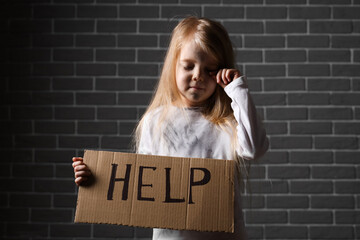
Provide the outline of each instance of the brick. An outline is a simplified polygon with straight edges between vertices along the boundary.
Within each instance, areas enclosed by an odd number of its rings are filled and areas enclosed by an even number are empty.
[[[335,163],[339,163],[344,164],[348,163],[351,164],[357,164],[360,156],[360,152],[355,150],[355,151],[336,152],[335,153]]]
[[[58,207],[60,208],[65,207],[69,207],[74,208],[76,205],[77,199],[77,195],[75,194],[54,194],[54,199],[53,201],[54,207]]]
[[[306,239],[307,237],[307,227],[287,226],[266,226],[265,229],[265,236],[270,239]]]
[[[335,182],[335,193],[342,194],[359,194],[360,192],[360,182],[357,180],[353,180],[355,181],[339,181]],[[345,175],[345,178],[351,174],[353,173],[348,173],[346,177]],[[355,176],[354,177],[355,179]]]
[[[271,122],[267,122],[263,124],[266,130],[266,133],[270,135],[275,134],[284,134],[288,133],[288,130],[287,123]]]
[[[142,91],[150,91],[154,90],[156,85],[158,81],[158,79],[154,78],[138,78],[137,81],[137,90]]]
[[[267,208],[286,209],[306,208],[310,207],[309,206],[309,198],[306,196],[267,196],[267,202],[266,200],[267,206],[266,204]]]
[[[325,120],[325,119],[329,120],[352,119],[352,108],[330,107],[328,108],[311,108],[310,111],[310,119],[321,120]]]
[[[99,107],[97,111],[97,118],[107,120],[105,119],[112,120],[110,119],[119,120],[135,120],[137,117],[137,113],[136,108],[124,108],[116,107],[112,108],[108,107]]]
[[[97,32],[102,33],[132,33],[136,32],[137,26],[137,25],[136,21],[113,20],[98,20],[96,26]]]
[[[102,135],[109,134],[117,134],[118,130],[117,123],[115,122],[107,122],[109,121],[103,122],[81,122],[83,121],[77,123],[78,126],[77,131],[80,134],[98,134]]]
[[[266,111],[266,119],[271,120],[296,120],[307,119],[307,109],[305,108],[291,108],[285,107],[287,108],[267,108]]]
[[[345,78],[335,78],[331,77],[333,78],[325,78],[327,79],[319,78],[312,78],[308,79],[308,90],[313,91],[346,91],[350,90],[350,80]]]
[[[14,164],[12,168],[12,174],[14,177],[23,178],[34,178],[32,177],[41,178],[50,178],[54,176],[54,170],[52,165],[34,164]]]
[[[335,48],[359,48],[360,46],[360,42],[358,38],[359,37],[353,36],[348,36],[344,35],[346,36],[332,36],[332,47]]]
[[[333,14],[335,19],[359,19],[360,17],[358,13],[360,12],[360,7],[356,7],[352,6],[350,7],[334,7],[333,10]]]
[[[118,64],[118,75],[121,76],[157,76],[158,74],[158,66],[155,64]]]
[[[285,181],[277,181],[275,180],[270,182],[268,181],[262,181],[252,180],[251,183],[251,192],[255,194],[258,193],[264,194],[265,193],[286,193],[289,191],[288,187],[288,183]]]
[[[256,93],[252,94],[255,104],[255,105],[259,106],[260,105],[285,105],[285,95],[281,94],[254,94]]]
[[[295,224],[331,224],[333,223],[333,219],[332,212],[330,211],[291,211],[290,214],[290,223]]]
[[[153,230],[150,228],[142,228],[136,227],[135,230],[135,237],[140,238],[151,238],[153,234]]]
[[[55,169],[55,177],[58,178],[73,178],[74,176],[72,165],[70,164],[70,160],[69,163],[64,164],[66,165],[60,164],[56,164]],[[70,159],[72,158],[67,158]]]
[[[9,80],[9,90],[14,90],[14,91],[18,90],[31,91],[43,91],[50,90],[50,78],[44,77],[31,78],[31,77],[25,78],[27,77],[22,78],[12,77]]]
[[[315,137],[315,148],[318,149],[357,149],[358,147],[358,139],[355,137],[338,137],[334,136],[336,137]]]
[[[322,181],[308,180],[306,181],[292,181],[290,184],[290,193],[297,194],[315,194],[332,193],[333,191],[333,185],[331,181]]]
[[[351,4],[351,0],[310,0],[310,4],[332,4],[336,5],[340,4],[342,5],[347,4]]]
[[[56,180],[48,179],[46,180],[35,180],[34,189],[37,192],[42,192],[61,193],[67,192],[71,193],[75,191],[75,186],[76,186],[73,180]]]
[[[304,7],[290,7],[289,10],[289,17],[292,19],[327,19],[331,17],[331,8],[329,7],[311,7],[308,6]]]
[[[34,222],[49,222],[53,223],[54,222],[71,222],[72,220],[72,214],[73,216],[72,210],[61,209],[33,209],[31,212],[31,221]]]
[[[122,93],[118,94],[118,104],[121,105],[148,105],[152,96],[152,94],[148,93]]]
[[[173,21],[165,20],[140,20],[139,25],[139,29],[140,33],[155,33],[153,32],[160,33],[171,33],[172,29],[177,25],[177,22]]]
[[[233,33],[252,33],[250,34],[259,33],[264,33],[264,26],[262,22],[258,21],[225,21],[224,20],[223,25],[227,30],[230,34]]]
[[[351,57],[351,55],[350,51],[339,51],[341,50],[330,51],[324,50],[326,51],[319,50],[321,51],[310,50],[309,53],[309,61],[312,62],[349,62]]]
[[[135,80],[132,78],[96,78],[95,86],[96,90],[105,90],[118,91],[135,90]]]
[[[102,224],[96,224],[98,225],[94,225],[94,237],[105,238],[133,238],[134,236],[134,228],[127,226],[110,225]]]
[[[245,216],[245,220],[247,223],[254,224],[266,224],[272,223],[270,224],[277,223],[286,223],[287,221],[287,212],[285,211],[269,211],[263,210],[259,211],[253,210],[254,211],[246,212]]]
[[[346,134],[359,135],[360,133],[360,123],[356,122],[357,123],[347,122],[344,122],[340,123],[335,123],[335,134]]]
[[[345,209],[349,208],[350,209],[354,208],[354,198],[351,196],[311,196],[311,207],[314,208],[320,208],[325,209],[332,208],[341,209]]]
[[[244,62],[248,63],[253,62],[262,62],[263,60],[262,53],[261,51],[247,50],[239,50],[235,52],[236,62]]]
[[[222,18],[220,19],[234,18],[239,19],[244,18],[244,7],[233,6],[229,7],[225,6],[205,6],[204,9],[204,16],[208,18]]]
[[[328,105],[330,102],[330,98],[329,94],[325,93],[289,93],[288,96],[288,104],[291,105]]]
[[[269,164],[278,164],[287,163],[289,158],[288,154],[287,152],[279,151],[274,151],[270,150],[262,157],[262,161],[263,161]]]
[[[291,76],[329,76],[330,74],[330,66],[326,64],[289,64],[288,69],[288,74]]]
[[[306,2],[306,0],[266,0],[265,2],[268,4],[294,4],[296,5],[301,4],[305,4]]]
[[[307,36],[299,35],[290,35],[292,36],[287,36],[287,46],[291,48],[314,48],[325,47],[329,47],[330,43],[329,37],[328,36],[316,35]]]
[[[96,52],[96,61],[99,61],[118,62],[135,61],[135,51],[133,50],[126,50],[106,49],[97,49]]]
[[[118,137],[110,137],[106,136],[101,139],[101,148],[108,149],[115,149],[119,150],[124,149],[129,149],[131,146],[131,138],[129,137],[122,137],[124,136]]]
[[[93,88],[93,80],[90,78],[79,77],[73,78],[69,77],[71,78],[54,78],[52,82],[52,86],[54,90],[92,90]]]
[[[95,35],[76,35],[75,38],[75,46],[78,47],[115,47],[116,43],[116,37],[112,35],[106,35],[99,34]]]
[[[336,76],[359,76],[360,72],[360,65],[351,65],[340,64],[336,65],[333,65],[333,75]]]
[[[59,134],[64,133],[64,134],[68,133],[74,133],[75,131],[75,124],[71,122],[46,122],[42,121],[40,122],[35,122],[35,133],[59,133]]]
[[[272,136],[270,145],[272,149],[308,149],[312,147],[312,141],[311,137],[285,136],[282,137],[273,137]]]
[[[13,19],[9,24],[10,30],[11,28],[12,33],[19,33],[23,34],[28,33],[48,33],[52,31],[52,27],[51,20],[21,20],[17,20]]]
[[[2,222],[27,222],[29,219],[29,210],[26,208],[0,208],[1,213],[0,220]]]
[[[20,136],[15,136],[15,145],[16,147],[25,148],[54,148],[56,145],[56,137],[54,136],[34,136],[22,135],[18,135]]]
[[[265,206],[265,201],[263,196],[254,196],[250,194],[249,196],[243,195],[242,194],[243,200],[242,204],[243,209],[249,209],[251,211],[252,209],[259,208],[264,208]],[[251,186],[250,187],[251,189]]]
[[[150,50],[146,49],[142,50],[140,49],[138,52],[138,61],[141,62],[163,62],[164,60],[165,54],[166,54],[165,50],[157,50],[159,49],[154,50]]]
[[[308,134],[312,135],[319,134],[331,134],[332,132],[332,124],[327,122],[291,122],[290,125],[290,133],[293,134]]]
[[[81,136],[60,136],[59,139],[59,147],[64,148],[79,148],[83,149],[88,148],[98,148],[99,146],[99,141],[98,137],[94,137],[86,136],[87,137]]]
[[[2,150],[2,153],[4,157],[5,160],[6,158],[8,162],[18,162],[25,163],[32,162],[33,160],[33,155],[32,150],[24,150],[16,149],[10,150],[12,149],[4,150],[6,149]]]
[[[220,2],[220,0],[182,0],[181,3],[192,4],[219,4]]]
[[[286,79],[278,78],[266,78],[264,82],[264,86],[266,91],[288,91],[305,90],[305,79],[301,78],[284,78]]]
[[[51,203],[51,195],[45,194],[38,194],[40,193],[32,194],[27,194],[21,193],[23,194],[11,194],[10,197],[10,206],[21,207],[29,207],[33,208],[44,207],[50,207]]]
[[[75,7],[70,5],[60,5],[52,6],[40,5],[36,5],[34,6],[33,7],[33,14],[34,18],[74,18],[75,16]]]
[[[356,177],[355,168],[353,167],[332,166],[323,166],[319,167],[313,166],[312,169],[312,177],[315,179],[319,178],[322,179],[345,179],[354,178]]]
[[[89,63],[85,64],[77,64],[76,67],[76,73],[77,75],[88,76],[106,76],[115,75],[116,73],[116,64],[112,64],[108,63],[107,64],[93,63]]]
[[[186,6],[161,6],[161,18],[173,18],[174,16],[181,17],[190,15],[201,16],[201,7],[193,6],[190,7]]]
[[[360,62],[360,51],[354,51],[354,55],[353,58],[354,60],[352,61],[356,62]]]
[[[353,79],[352,89],[356,91],[360,91],[360,79]]]
[[[78,20],[55,20],[54,23],[54,31],[58,33],[60,32],[65,33],[83,33],[94,32],[95,30],[95,20],[82,20],[76,19]]]
[[[353,210],[349,211],[336,211],[335,214],[335,220],[337,224],[360,224],[360,211],[356,211]]]
[[[1,121],[0,130],[1,133],[4,134],[17,134],[32,133],[32,122],[30,121]]]
[[[115,6],[98,5],[94,6],[86,5],[79,5],[77,8],[77,16],[80,18],[116,18],[117,16],[117,7]]]
[[[137,124],[137,122],[121,122],[119,127],[120,131],[120,134],[124,135],[128,134],[126,135],[131,135],[133,132]]]
[[[27,238],[36,237],[47,237],[48,235],[48,225],[46,224],[25,223],[9,223],[7,226],[7,236],[18,237],[29,237]]]
[[[72,119],[76,120],[80,119],[95,119],[95,108],[93,107],[55,107],[55,119],[65,119],[69,120]],[[86,95],[89,97],[92,95]],[[82,100],[85,101],[85,100],[86,99]]]
[[[283,19],[287,17],[287,8],[285,7],[247,7],[246,10],[246,18],[249,19]]]
[[[269,21],[265,23],[266,25],[266,33],[287,33],[285,34],[292,33],[306,33],[307,31],[307,25],[305,21],[286,21],[276,22]]]
[[[285,38],[281,36],[245,36],[245,40],[244,42],[245,48],[278,48],[285,47]]]
[[[313,21],[315,22],[310,22],[310,33],[352,33],[353,31],[353,27],[352,22],[348,21],[330,21],[332,22],[326,21]]]
[[[116,97],[115,93],[108,93],[94,92],[88,93],[78,93],[76,96],[76,103],[80,105],[112,105],[116,104]]]
[[[54,60],[57,61],[72,61],[70,62],[79,61],[92,61],[94,57],[93,56],[93,50],[91,49],[62,49],[60,50],[54,49],[53,56]]]
[[[251,239],[259,239],[263,238],[264,233],[262,232],[264,232],[263,227],[257,227],[251,226],[247,226],[246,228],[247,234],[250,240]]]
[[[9,59],[12,61],[21,62],[27,62],[50,61],[51,59],[51,51],[47,49],[42,49],[39,48],[35,49],[13,49],[9,55]]]
[[[155,6],[148,5],[150,6],[142,5],[136,6],[124,5],[120,5],[119,13],[119,17],[124,18],[159,18],[159,6]]]
[[[315,239],[320,239],[318,238],[325,239],[354,239],[354,234],[353,227],[349,226],[333,226],[329,227],[317,226],[311,226],[309,231],[310,233],[310,238]]]
[[[305,51],[295,50],[291,51],[287,50],[280,50],[282,51],[276,50],[273,51],[265,51],[265,61],[268,62],[305,62],[306,60],[306,53]]]
[[[31,101],[31,94],[29,93],[11,92],[9,93],[7,93],[3,94],[3,98],[5,99],[4,103],[10,105],[26,105],[30,103]]]
[[[91,235],[91,225],[87,224],[77,224],[64,223],[60,224],[51,224],[50,227],[50,236],[53,237],[90,237]]]
[[[290,154],[290,162],[293,163],[309,163],[313,164],[320,163],[332,163],[333,161],[333,156],[332,152],[320,151],[310,151],[312,152],[304,151],[292,151]]]
[[[33,67],[33,75],[36,76],[66,76],[73,75],[74,73],[74,68],[73,64],[57,63],[40,63],[38,64],[34,64]]]
[[[32,102],[33,104],[50,105],[70,105],[74,103],[73,95],[72,93],[56,92],[40,92],[38,93],[33,93],[32,96]]]
[[[269,166],[268,169],[268,177],[272,179],[291,179],[296,178],[294,179],[303,178],[308,178],[310,175],[310,169],[307,167],[301,167],[289,166],[291,167],[283,166]]]
[[[16,63],[12,64],[4,64],[2,68],[3,70],[0,76],[10,76],[23,77],[27,77],[31,75],[31,66],[30,64],[20,63]]]
[[[117,44],[118,47],[156,47],[157,45],[157,36],[145,35],[140,34],[134,35],[130,35],[132,34],[128,35],[118,35]]]
[[[285,76],[285,70],[286,72],[285,65],[281,64],[275,65],[265,64],[267,65],[250,65],[250,64],[245,66],[245,74],[249,77],[270,77]]]
[[[74,45],[73,36],[71,35],[57,34],[50,34],[52,35],[44,34],[36,34],[38,35],[33,35],[33,46],[38,47],[73,47]]]

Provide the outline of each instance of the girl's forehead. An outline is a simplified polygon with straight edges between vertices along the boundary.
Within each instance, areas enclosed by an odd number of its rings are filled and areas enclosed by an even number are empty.
[[[182,61],[188,61],[195,60],[205,62],[210,62],[215,64],[217,62],[215,58],[210,54],[206,51],[204,49],[201,45],[194,40],[190,40],[183,43],[181,49],[180,48],[179,60]]]

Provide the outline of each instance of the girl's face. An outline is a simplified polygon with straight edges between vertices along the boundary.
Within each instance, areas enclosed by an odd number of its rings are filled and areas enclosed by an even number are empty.
[[[201,47],[193,41],[188,41],[182,46],[176,67],[176,81],[177,87],[180,93],[182,103],[189,107],[196,107],[201,106],[206,103],[206,100],[214,93],[217,84],[215,79],[218,69],[217,61],[211,56],[201,49]]]

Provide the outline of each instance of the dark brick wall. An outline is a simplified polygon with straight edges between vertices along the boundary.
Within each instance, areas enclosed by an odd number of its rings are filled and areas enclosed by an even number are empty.
[[[1,96],[0,116],[1,128],[0,230],[2,239],[129,239],[149,238],[152,230],[146,229],[103,225],[73,224],[77,189],[73,181],[71,157],[82,155],[84,148],[129,151],[132,130],[147,104],[160,71],[170,32],[176,23],[175,17],[191,14],[218,19],[227,28],[236,47],[238,66],[248,77],[250,88],[259,111],[263,117],[270,139],[270,149],[266,156],[254,164],[251,173],[251,195],[245,195],[244,205],[247,227],[251,239],[360,239],[360,148],[360,0],[180,0],[165,1],[129,0],[34,0],[30,1],[8,0],[1,7]]]

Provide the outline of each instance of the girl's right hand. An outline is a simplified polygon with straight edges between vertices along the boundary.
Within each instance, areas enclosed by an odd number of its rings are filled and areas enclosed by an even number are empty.
[[[73,157],[72,160],[73,161],[72,165],[74,169],[75,181],[75,182],[78,186],[85,182],[91,174],[90,170],[89,169],[86,164],[83,163],[83,158],[81,157]]]

